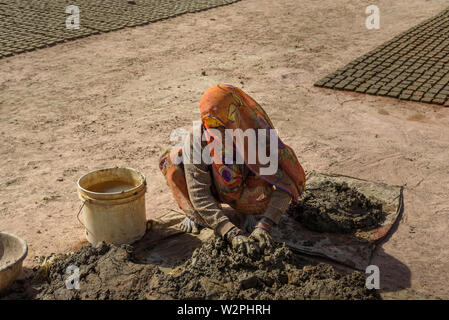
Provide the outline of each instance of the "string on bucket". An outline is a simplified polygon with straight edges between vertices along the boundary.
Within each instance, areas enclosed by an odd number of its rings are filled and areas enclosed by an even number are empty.
[[[87,201],[88,200],[84,200],[78,212],[77,217],[78,222],[85,228],[87,234],[90,233],[95,237],[95,234],[88,229],[80,219],[79,216],[84,206]]]

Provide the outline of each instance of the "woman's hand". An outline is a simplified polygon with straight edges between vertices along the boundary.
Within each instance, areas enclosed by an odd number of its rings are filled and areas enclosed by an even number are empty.
[[[254,240],[248,237],[241,235],[236,235],[232,240],[232,245],[233,249],[237,252],[240,252],[245,255],[252,257],[259,253],[260,249],[257,244]]]
[[[273,224],[274,224],[272,220],[266,217],[263,217],[256,226],[255,230],[251,233],[250,238],[254,239],[258,244],[261,250],[264,251],[266,247],[267,248],[272,246],[272,238],[270,234]]]
[[[250,238],[254,239],[258,244],[259,248],[263,251],[267,248],[272,246],[272,238],[269,232],[261,228],[256,227],[256,229],[251,233]]]
[[[236,227],[229,231],[226,235],[226,239],[232,244],[232,248],[237,252],[239,252],[249,257],[253,257],[259,253],[260,249],[256,242],[251,238],[247,237],[242,234],[241,230]]]

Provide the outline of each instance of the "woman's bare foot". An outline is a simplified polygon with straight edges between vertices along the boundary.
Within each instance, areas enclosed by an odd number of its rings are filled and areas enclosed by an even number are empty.
[[[190,218],[186,217],[179,225],[179,228],[183,231],[187,233],[199,234],[202,227]]]

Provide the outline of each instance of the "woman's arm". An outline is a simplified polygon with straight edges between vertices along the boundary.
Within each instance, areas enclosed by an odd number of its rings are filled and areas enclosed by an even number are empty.
[[[191,201],[194,208],[201,217],[207,224],[211,228],[215,231],[216,234],[222,237],[231,229],[235,226],[221,210],[211,192],[212,179],[208,170],[207,165],[197,164],[185,164],[184,167],[189,195]]]
[[[254,238],[258,243],[260,248],[263,250],[267,247],[271,246],[272,242],[270,234],[273,225],[278,224],[282,216],[288,208],[291,200],[290,194],[285,191],[276,188],[273,192],[267,209],[258,223],[255,228],[250,237]],[[278,170],[282,170],[279,166]]]
[[[185,163],[184,168],[189,197],[193,206],[196,211],[211,229],[212,228],[218,236],[224,237],[226,233],[236,226],[234,225],[222,211],[212,194],[211,187],[213,182],[207,164],[202,162],[198,164]],[[191,133],[190,138],[190,154],[192,160],[194,152],[200,152],[202,155],[202,147],[201,142],[195,142]]]
[[[264,214],[262,216],[264,220],[268,219],[274,224],[278,224],[282,216],[288,208],[291,200],[290,194],[280,189],[275,189],[272,194],[268,207]]]

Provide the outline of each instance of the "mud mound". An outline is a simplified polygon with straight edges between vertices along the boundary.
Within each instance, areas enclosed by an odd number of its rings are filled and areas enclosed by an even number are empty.
[[[40,299],[97,299],[101,300],[108,299],[145,299],[144,293],[151,279],[154,274],[160,272],[158,268],[151,265],[137,264],[132,261],[132,247],[124,245],[119,247],[102,243],[99,247],[86,246],[82,248],[77,252],[64,258],[60,258],[56,260],[47,267],[41,268],[36,277],[44,278],[49,282],[44,284],[35,298]],[[72,265],[79,268],[80,290],[68,290],[65,283],[68,276],[66,273],[67,268]]]
[[[352,233],[358,230],[365,230],[377,227],[383,221],[382,205],[380,202],[368,199],[354,188],[349,187],[345,182],[340,184],[329,181],[325,181],[312,189],[308,189],[298,204],[289,206],[287,213],[292,216],[299,222],[309,229],[314,231],[323,232],[346,233]]]
[[[194,251],[192,257],[184,264],[168,274],[157,277],[157,283],[151,292],[151,296],[171,297],[178,299],[375,299],[379,297],[377,292],[365,289],[365,276],[357,271],[350,275],[342,275],[336,272],[332,266],[323,264],[312,266],[305,266],[305,260],[295,254],[284,245],[277,245],[257,259],[250,259],[245,256],[234,252],[227,243],[220,239],[213,239]]]

